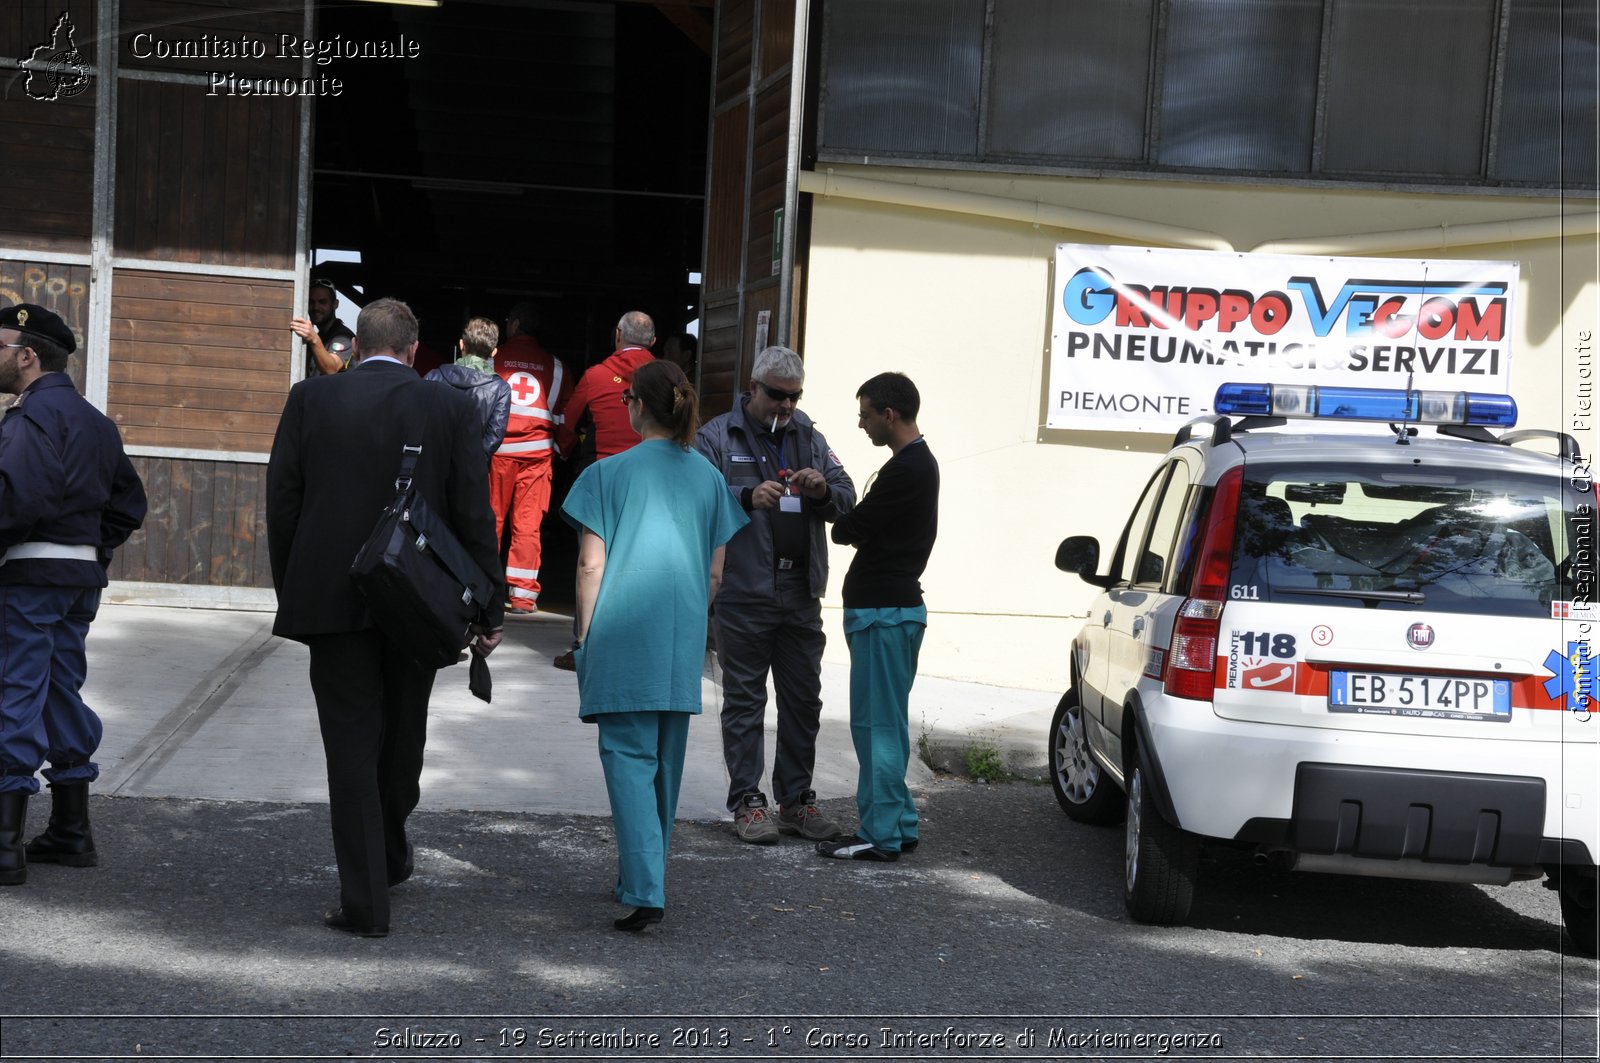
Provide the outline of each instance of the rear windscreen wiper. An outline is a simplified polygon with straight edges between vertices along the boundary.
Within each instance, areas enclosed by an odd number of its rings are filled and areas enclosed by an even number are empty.
[[[1421,591],[1413,590],[1366,590],[1275,586],[1274,592],[1361,599],[1372,601],[1400,602],[1405,604],[1420,605],[1427,599]]]

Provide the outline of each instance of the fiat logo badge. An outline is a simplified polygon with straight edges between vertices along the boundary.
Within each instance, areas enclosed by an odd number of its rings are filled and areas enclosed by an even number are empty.
[[[1425,649],[1431,646],[1434,640],[1434,631],[1431,626],[1424,623],[1414,623],[1407,631],[1407,642],[1413,649]]]

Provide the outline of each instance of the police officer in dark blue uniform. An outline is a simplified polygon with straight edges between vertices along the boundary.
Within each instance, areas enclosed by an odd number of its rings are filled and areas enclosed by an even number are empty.
[[[126,454],[116,425],[80,395],[64,370],[77,341],[60,317],[39,305],[22,304],[0,309],[0,391],[19,395],[0,423],[0,704],[0,885],[23,884],[28,860],[88,867],[98,863],[88,818],[88,785],[99,773],[92,759],[102,735],[102,722],[79,696],[86,673],[85,639],[98,608],[111,554],[141,525],[147,509],[144,488]],[[35,774],[47,760],[53,802],[48,829],[23,847],[27,799],[39,789]]]

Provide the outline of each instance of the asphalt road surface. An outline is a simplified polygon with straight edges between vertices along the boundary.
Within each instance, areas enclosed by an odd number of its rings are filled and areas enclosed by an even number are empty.
[[[606,818],[425,810],[414,819],[418,875],[394,891],[394,934],[383,940],[355,939],[323,929],[318,918],[336,892],[325,806],[134,798],[96,800],[99,869],[32,868],[28,885],[0,890],[0,1059],[119,1059],[737,1059],[1596,1058],[1596,963],[1564,955],[1557,898],[1536,882],[1498,888],[1306,875],[1257,867],[1235,852],[1209,853],[1191,926],[1155,929],[1131,923],[1120,907],[1121,828],[1087,828],[1061,816],[1046,785],[939,780],[928,790],[921,850],[890,866],[825,861],[794,838],[767,849],[738,844],[725,824],[681,823],[673,840],[666,923],[637,937],[610,930],[615,855]],[[35,830],[48,812],[42,799],[32,811]],[[849,801],[828,804],[852,821]]]

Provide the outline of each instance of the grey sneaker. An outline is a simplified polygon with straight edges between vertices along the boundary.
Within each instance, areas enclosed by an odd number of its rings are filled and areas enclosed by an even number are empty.
[[[811,841],[824,841],[834,839],[842,833],[841,827],[815,806],[816,794],[809,790],[802,793],[794,804],[780,808],[777,817],[777,829],[785,833],[796,834]]]
[[[742,841],[754,844],[775,844],[780,836],[777,827],[770,815],[765,797],[760,794],[744,795],[740,806],[733,815],[735,832]]]

